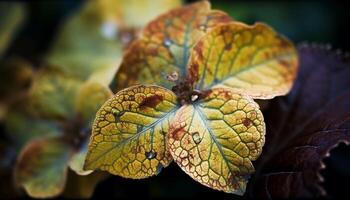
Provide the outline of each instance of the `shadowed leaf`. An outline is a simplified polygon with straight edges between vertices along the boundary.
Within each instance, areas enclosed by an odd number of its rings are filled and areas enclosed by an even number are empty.
[[[103,172],[95,172],[86,176],[80,176],[69,170],[67,182],[67,184],[63,193],[64,198],[75,199],[90,198],[93,194],[95,188],[98,184],[98,183],[102,181],[108,177],[108,174],[107,174]]]
[[[277,98],[271,102],[266,114],[267,128],[267,143],[264,147],[264,152],[257,162],[257,172],[251,185],[250,196],[254,198],[276,199],[287,198],[305,198],[318,197],[326,194],[321,185],[322,178],[319,172],[324,165],[322,161],[332,148],[341,142],[350,143],[350,78],[350,61],[335,53],[322,47],[311,47],[307,46],[299,48],[300,62],[300,68],[297,79],[289,96]]]
[[[240,195],[244,194],[249,175],[255,171],[251,161],[256,159],[260,155],[265,138],[265,125],[262,114],[258,106],[250,97],[236,94],[229,90],[225,89],[213,89],[203,100],[199,100],[192,105],[185,105],[178,110],[172,122],[168,136],[169,149],[174,159],[181,168],[195,180],[211,188]]]
[[[105,170],[113,174],[136,179],[143,178],[158,174],[162,168],[167,166],[172,160],[170,155],[166,148],[165,139],[164,137],[168,130],[169,122],[177,108],[176,101],[176,96],[170,91],[164,88],[157,86],[146,86],[140,85],[125,89],[117,93],[104,104],[98,112],[93,126],[92,135],[90,139],[89,149],[85,163],[85,169],[88,170],[98,169]]]
[[[0,57],[1,59],[2,55],[7,48],[10,43],[15,35],[15,34],[19,27],[22,23],[24,21],[25,13],[24,5],[22,3],[16,2],[1,2],[0,7]]]
[[[268,99],[288,93],[296,75],[298,61],[297,54],[292,43],[282,36],[278,35],[272,28],[262,23],[258,23],[253,26],[249,26],[238,22],[233,22],[215,27],[212,31],[207,34],[197,43],[193,49],[189,63],[189,72],[191,80],[195,83],[195,88],[199,89],[220,88],[224,87],[233,88],[239,92],[258,99]]]
[[[37,198],[45,198],[57,196],[63,191],[66,180],[67,164],[71,154],[69,145],[58,138],[39,138],[41,139],[34,140],[26,145],[19,156],[16,164],[15,171],[16,181],[25,189],[29,196]]]

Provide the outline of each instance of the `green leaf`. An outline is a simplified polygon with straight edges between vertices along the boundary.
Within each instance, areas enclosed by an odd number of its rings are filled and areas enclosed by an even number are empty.
[[[71,155],[70,146],[62,141],[60,138],[39,138],[41,139],[34,140],[26,145],[19,156],[15,168],[15,173],[16,181],[25,189],[29,196],[36,198],[48,198],[58,196],[63,190],[65,185],[67,172],[67,163]]]
[[[2,55],[7,48],[14,37],[19,28],[22,24],[24,20],[25,14],[24,4],[17,2],[1,2],[0,7],[0,57],[1,59]]]
[[[249,97],[244,95],[236,94],[232,91],[227,89],[213,89],[204,98],[197,101],[192,104],[187,104],[183,106],[177,111],[169,129],[168,140],[168,144],[169,150],[175,161],[183,170],[195,180],[206,186],[219,190],[240,195],[244,194],[250,174],[254,172],[254,168],[251,161],[256,160],[260,154],[265,141],[265,124],[263,120],[263,116],[258,105]]]
[[[39,71],[36,75],[31,89],[27,98],[23,103],[28,104],[28,112],[29,112],[38,116],[47,118],[48,119],[71,119],[74,115],[74,99],[79,88],[82,83],[70,76],[66,75],[61,71],[54,69],[50,68],[46,68]]]
[[[91,198],[95,189],[99,182],[103,181],[104,179],[108,178],[109,174],[102,172],[95,172],[86,176],[80,176],[70,170],[69,170],[66,188],[65,189],[62,195],[63,197],[71,199],[82,199]]]
[[[36,118],[21,111],[11,110],[6,117],[4,122],[6,129],[7,136],[12,139],[17,150],[21,149],[26,143],[35,138],[46,136],[58,136],[62,134],[62,131],[55,122],[45,119]]]
[[[177,107],[176,97],[174,93],[164,88],[157,86],[148,86],[140,85],[125,89],[117,93],[104,104],[98,112],[93,126],[92,135],[90,139],[89,149],[84,166],[86,170],[91,170],[98,169],[105,170],[113,174],[136,179],[143,178],[158,174],[162,168],[168,166],[172,159],[166,148],[165,135],[167,133],[170,119],[172,118]]]
[[[76,96],[75,103],[75,108],[78,115],[78,116],[82,117],[83,122],[85,127],[91,127],[92,121],[93,121],[97,111],[102,106],[104,102],[108,100],[113,94],[108,87],[109,86],[104,86],[97,82],[90,81],[86,81],[79,90]]]
[[[298,64],[298,58],[297,53],[292,43],[282,36],[277,34],[273,29],[264,24],[260,23],[250,26],[237,22],[233,22],[217,27],[203,37],[195,46],[191,55],[189,66],[189,73],[196,89],[203,90],[213,88],[234,88],[237,92],[245,94],[258,99],[268,99],[288,93],[291,88],[296,75]]]
[[[84,162],[87,154],[88,148],[88,142],[85,142],[79,150],[74,154],[70,160],[68,166],[69,164],[70,169],[74,171],[77,174],[83,176],[91,174],[94,171],[90,170],[85,170],[83,169],[84,165]]]
[[[113,36],[111,37],[105,35],[103,31],[105,25],[106,27],[113,30],[117,28],[117,23],[111,18],[111,13],[106,13],[103,11],[110,9],[108,5],[114,3],[111,1],[89,1],[74,15],[70,18],[68,18],[66,23],[62,27],[50,52],[47,59],[49,63],[54,65],[65,73],[73,76],[82,80],[86,80],[94,71],[100,68],[111,67],[118,69],[122,50],[122,45],[119,39]]]

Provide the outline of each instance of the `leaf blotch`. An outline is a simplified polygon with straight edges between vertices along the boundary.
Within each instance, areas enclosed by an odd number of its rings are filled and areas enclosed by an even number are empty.
[[[142,111],[143,110],[148,107],[151,108],[155,108],[157,105],[163,101],[163,97],[159,95],[154,95],[152,96],[147,97],[140,103],[139,107]]]

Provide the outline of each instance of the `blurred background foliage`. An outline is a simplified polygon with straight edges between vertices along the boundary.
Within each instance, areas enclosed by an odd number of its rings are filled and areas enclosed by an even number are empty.
[[[79,161],[83,156],[76,150],[86,148],[86,133],[100,103],[89,104],[92,102],[103,102],[110,94],[106,87],[118,65],[124,48],[136,37],[139,29],[148,21],[163,11],[180,4],[180,1],[170,0],[157,1],[119,0],[112,3],[108,1],[93,1],[88,3],[84,1],[59,0],[61,1],[44,1],[20,3],[0,2],[0,153],[0,197],[18,197],[26,194],[15,184],[13,171],[18,155],[27,143],[32,142],[32,138],[51,138],[44,141],[33,140],[35,144],[42,144],[54,139],[53,147],[57,147],[55,151],[46,150],[42,151],[59,154],[61,159],[37,164],[35,160],[30,164],[49,167],[58,163],[63,166],[59,169],[65,171],[69,164],[72,170],[68,170],[66,189],[62,194],[66,197],[107,197],[129,198],[142,196],[153,198],[168,197],[172,198],[210,196],[226,198],[234,198],[231,195],[205,188],[191,179],[176,166],[172,164],[158,176],[143,180],[129,180],[114,176],[108,178],[104,175],[94,173],[90,179],[85,176],[77,176],[75,172],[79,173]],[[350,25],[350,2],[343,2],[320,0],[307,0],[286,1],[280,0],[258,1],[226,0],[211,0],[212,8],[226,11],[237,20],[250,24],[259,21],[267,23],[296,43],[307,42],[326,43],[348,52],[350,51],[350,41],[347,30]],[[349,146],[341,145],[331,152],[331,157],[326,160],[327,169],[322,172],[325,178],[324,184],[330,195],[336,197],[346,193],[346,186],[336,182],[350,180],[350,170],[341,166],[350,161]],[[70,152],[65,151],[66,147],[61,142],[62,138],[70,144],[78,140],[79,145]],[[94,192],[94,186],[101,180],[105,180],[99,183]],[[181,1],[186,4],[194,1]],[[71,84],[77,88],[66,86]],[[78,162],[69,162],[76,159]],[[55,138],[61,138],[57,142]]]

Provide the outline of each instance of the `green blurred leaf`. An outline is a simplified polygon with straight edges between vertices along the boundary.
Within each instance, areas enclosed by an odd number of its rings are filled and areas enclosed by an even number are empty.
[[[117,26],[115,22],[109,21],[106,15],[104,7],[98,5],[98,1],[90,1],[84,6],[63,25],[61,31],[58,36],[48,57],[48,62],[56,65],[66,73],[70,74],[84,80],[88,78],[92,72],[98,68],[112,66],[118,69],[119,59],[121,56],[122,46],[118,38],[114,34],[117,30]],[[104,33],[107,31],[107,35]]]
[[[24,145],[32,139],[45,136],[58,136],[62,134],[61,130],[59,128],[55,122],[44,119],[35,118],[25,113],[17,111],[11,111],[5,119],[5,123],[6,131],[16,146],[18,151]]]
[[[113,94],[110,89],[106,86],[101,85],[100,83],[91,81],[86,81],[82,86],[77,94],[75,101],[75,106],[78,116],[82,117],[83,122],[84,126],[91,127],[91,124],[95,117],[95,115],[98,110],[108,98],[110,98]]]
[[[63,196],[67,198],[71,198],[75,199],[79,198],[90,198],[92,195],[97,184],[105,179],[109,176],[107,173],[101,172],[95,172],[87,176],[80,176],[75,173],[74,172],[69,170],[67,184],[65,189],[63,193]]]
[[[1,2],[0,5],[0,58],[4,52],[5,51],[12,40],[16,32],[22,23],[24,19],[25,15],[25,11],[24,6],[22,3],[14,2]]]
[[[82,82],[71,77],[58,70],[46,68],[38,72],[35,77],[32,87],[27,98],[25,102],[22,103],[28,103],[28,111],[33,114],[50,119],[70,119],[74,114],[74,98]]]
[[[19,156],[15,169],[15,175],[17,183],[24,187],[29,196],[37,198],[45,198],[57,196],[63,191],[66,180],[67,172],[67,163],[71,155],[70,146],[59,138],[41,138],[31,142],[26,145]]]
[[[86,141],[79,151],[73,155],[70,161],[69,160],[69,165],[70,169],[74,171],[76,174],[84,176],[87,175],[91,174],[94,171],[90,170],[84,170],[83,167],[85,159],[88,149],[88,141]]]

